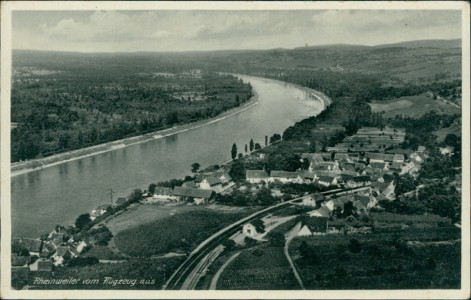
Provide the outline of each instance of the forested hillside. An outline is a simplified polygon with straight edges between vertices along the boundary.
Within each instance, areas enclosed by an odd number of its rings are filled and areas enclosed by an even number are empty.
[[[119,139],[198,120],[213,117],[248,100],[252,96],[251,86],[242,82],[235,77],[191,68],[183,63],[171,68],[157,60],[135,56],[111,56],[68,54],[59,53],[55,56],[50,53],[32,52],[19,52],[14,57],[14,67],[12,97],[12,122],[17,123],[17,127],[12,129],[12,161],[30,159]]]

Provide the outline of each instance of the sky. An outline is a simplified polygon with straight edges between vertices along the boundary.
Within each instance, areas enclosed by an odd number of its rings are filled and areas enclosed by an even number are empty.
[[[211,50],[293,48],[307,45],[346,44],[377,45],[411,40],[432,39],[455,39],[461,37],[461,12],[449,10],[292,10],[277,11],[257,10],[208,11],[196,10],[136,11],[108,10],[106,11],[13,11],[13,23],[12,36],[14,49],[54,50],[61,51],[92,52],[175,51],[200,51]]]

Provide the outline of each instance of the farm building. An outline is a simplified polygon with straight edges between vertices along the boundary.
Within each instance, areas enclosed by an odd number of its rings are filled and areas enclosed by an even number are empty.
[[[307,217],[300,221],[300,229],[297,234],[297,236],[306,236],[324,234],[327,232],[328,222],[328,218],[326,217]]]
[[[269,178],[269,176],[265,170],[247,170],[246,173],[246,180],[251,183],[255,183],[268,182]]]
[[[209,190],[193,188],[179,187],[175,187],[172,194],[174,196],[179,200],[182,201],[187,201],[191,202],[192,201],[196,204],[201,204],[206,202],[212,197],[213,191]]]
[[[318,183],[321,185],[328,187],[333,185],[337,185],[338,183],[336,178],[335,177],[327,176],[320,176],[318,180]]]
[[[278,181],[282,183],[290,183],[294,182],[301,183],[304,181],[298,172],[281,171],[275,170],[270,172],[270,177],[269,181],[272,182]]]

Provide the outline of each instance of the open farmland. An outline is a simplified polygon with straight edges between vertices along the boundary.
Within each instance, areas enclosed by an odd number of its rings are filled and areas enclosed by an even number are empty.
[[[460,114],[462,110],[443,101],[434,99],[426,94],[419,94],[421,95],[402,97],[390,100],[372,101],[369,104],[373,112],[384,112],[383,117],[394,117],[397,115],[402,115],[414,117],[420,116],[433,109],[439,113],[452,114]]]
[[[251,248],[243,251],[224,271],[219,279],[217,286],[217,290],[285,290],[300,289],[298,285],[283,251],[283,247],[274,247],[260,246],[255,248]]]
[[[164,219],[176,214],[183,213],[196,209],[194,207],[185,205],[179,206],[173,206],[154,205],[150,204],[148,205],[139,205],[133,206],[129,208],[125,212],[114,218],[108,221],[106,225],[114,235],[115,235],[124,230],[130,229],[145,224]]]
[[[147,257],[167,253],[172,251],[181,252],[185,252],[189,251],[204,240],[222,228],[250,214],[250,210],[242,212],[220,212],[194,208],[194,211],[177,214],[167,218],[159,220],[122,231],[115,236],[114,241],[117,248],[122,252],[131,256]]]
[[[342,235],[319,236],[296,238],[290,246],[290,254],[295,261],[299,272],[304,284],[307,289],[413,289],[436,288],[460,288],[460,232],[458,228],[446,227],[444,228],[422,229],[414,228],[362,235],[360,234],[346,236]],[[309,245],[311,252],[315,254],[315,259],[307,260],[300,256],[299,248],[303,240]]]

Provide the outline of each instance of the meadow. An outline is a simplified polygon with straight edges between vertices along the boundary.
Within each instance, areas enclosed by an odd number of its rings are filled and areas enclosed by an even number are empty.
[[[193,211],[177,214],[164,219],[160,219],[156,221],[121,231],[115,236],[113,240],[117,248],[125,254],[135,257],[146,257],[173,252],[185,253],[189,251],[204,240],[224,227],[236,221],[249,214],[249,211],[239,212],[221,212],[198,209]]]
[[[434,110],[439,113],[452,114],[460,114],[461,110],[458,108],[443,101],[435,99],[425,93],[414,96],[407,96],[388,100],[372,101],[369,104],[373,112],[384,112],[383,117],[391,117],[393,118],[397,115],[403,115],[413,117],[420,116],[429,111]]]

